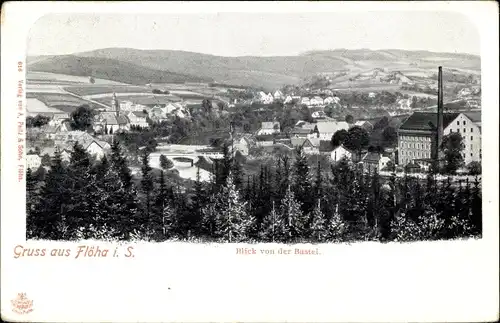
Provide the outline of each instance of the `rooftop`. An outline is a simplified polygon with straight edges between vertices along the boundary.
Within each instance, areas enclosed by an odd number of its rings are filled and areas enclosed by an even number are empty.
[[[399,129],[406,130],[429,130],[427,131],[435,130],[437,126],[437,113],[421,112],[415,112],[405,120],[401,125]],[[460,113],[443,113],[443,128],[446,128],[452,121],[458,117]]]

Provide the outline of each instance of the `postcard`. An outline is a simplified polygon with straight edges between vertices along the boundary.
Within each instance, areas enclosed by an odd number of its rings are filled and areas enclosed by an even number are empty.
[[[490,2],[94,2],[9,2],[2,4],[1,215],[1,313],[3,321],[24,322],[484,322],[498,320],[498,5]]]

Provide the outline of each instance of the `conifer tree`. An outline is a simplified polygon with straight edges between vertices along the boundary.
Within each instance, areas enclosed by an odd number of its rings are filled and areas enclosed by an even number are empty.
[[[36,218],[36,207],[38,203],[39,198],[38,194],[37,181],[30,168],[28,168],[26,174],[26,234],[26,238],[29,239],[33,238],[35,233],[37,232],[34,221]]]
[[[348,224],[344,222],[340,213],[339,212],[339,206],[338,203],[334,210],[333,214],[328,224],[328,239],[333,242],[342,242],[344,237],[344,235],[348,228]]]
[[[206,191],[207,189],[205,184],[201,181],[200,172],[199,166],[197,169],[196,178],[193,189],[193,196],[191,202],[191,211],[193,223],[191,223],[190,227],[194,234],[200,234],[200,226],[203,215],[201,211],[202,209],[208,201],[209,197],[207,195]]]
[[[323,185],[322,172],[321,165],[320,161],[317,162],[316,175],[314,187],[314,199],[317,200],[322,198],[323,194]]]
[[[233,158],[232,162],[231,171],[233,175],[234,180],[234,184],[237,190],[241,192],[243,187],[243,176],[244,176],[242,168],[240,163],[238,159],[237,158]]]
[[[304,153],[302,148],[298,148],[296,151],[296,157],[294,165],[293,184],[293,191],[296,198],[301,204],[303,214],[310,214],[314,206],[313,194],[312,187],[309,176],[309,166],[307,161],[307,157]]]
[[[137,191],[132,182],[132,176],[126,160],[117,141],[115,141],[111,148],[110,167],[106,175],[107,188],[109,195],[109,204],[113,211],[109,213],[116,231],[116,236],[120,239],[129,240],[132,232],[134,228],[141,224],[137,216],[138,207],[137,196]]]
[[[95,202],[93,198],[93,194],[96,189],[96,180],[91,171],[92,166],[90,156],[81,145],[77,141],[73,147],[70,158],[70,162],[68,168],[68,175],[70,183],[69,192],[70,196],[65,213],[66,223],[68,226],[68,238],[74,237],[77,231],[79,230],[85,233],[91,233],[89,229],[91,225],[97,225],[97,215],[92,212],[96,210],[92,207]],[[91,238],[84,233],[84,238]]]
[[[227,178],[226,184],[221,191],[220,196],[217,202],[220,203],[219,212],[216,218],[216,224],[217,230],[216,235],[223,240],[229,242],[238,242],[244,240],[248,233],[248,229],[252,226],[253,219],[247,215],[246,210],[245,203],[241,200],[233,182],[232,174],[230,173]]]
[[[311,238],[315,239],[316,241],[320,242],[324,241],[324,240],[327,235],[326,223],[324,215],[322,211],[321,210],[321,203],[319,198],[315,207],[312,212],[311,217]]]
[[[281,187],[280,192],[280,196],[284,197],[287,190],[290,184],[290,159],[287,154],[282,157],[282,169],[283,171]]]
[[[281,216],[279,229],[278,234],[283,241],[290,242],[294,240],[299,238],[303,232],[304,228],[303,215],[301,203],[296,200],[293,192],[289,186],[283,199],[280,208],[280,216]]]
[[[141,172],[142,176],[141,181],[141,192],[145,197],[142,213],[143,211],[143,225],[146,226],[149,224],[150,220],[152,203],[153,201],[153,193],[154,185],[152,175],[151,173],[152,169],[149,163],[149,158],[150,154],[148,149],[144,149],[142,153],[141,162],[142,160]]]
[[[216,222],[217,218],[221,211],[220,193],[215,193],[210,195],[208,202],[202,209],[202,235],[207,238],[211,239],[215,238],[217,233],[216,228],[217,223]]]
[[[283,195],[281,186],[283,181],[282,166],[281,160],[281,156],[276,157],[276,164],[274,180],[273,186],[273,201],[280,201]]]
[[[70,182],[68,173],[65,167],[63,166],[60,152],[56,150],[55,154],[51,161],[51,165],[50,169],[47,173],[45,182],[41,189],[40,196],[40,202],[36,213],[37,215],[33,222],[36,229],[34,237],[41,239],[57,240],[64,239],[67,231],[66,219],[65,215],[67,211],[67,206],[66,204],[70,197]]]
[[[478,176],[476,176],[474,181],[472,190],[471,207],[471,220],[474,232],[477,235],[482,235],[482,198],[480,184]]]
[[[259,237],[263,240],[269,242],[274,242],[277,237],[278,227],[279,229],[281,217],[277,212],[274,201],[272,203],[272,208],[270,212],[265,216],[261,227],[261,231],[259,233]]]

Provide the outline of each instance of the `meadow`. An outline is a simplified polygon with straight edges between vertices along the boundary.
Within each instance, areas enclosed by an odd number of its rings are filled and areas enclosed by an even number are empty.
[[[28,71],[26,77],[28,83],[56,83],[60,85],[85,84],[89,84],[89,79],[88,77],[63,74],[44,72],[40,72]],[[109,84],[114,85],[125,84],[122,83],[104,79],[94,78],[95,84],[100,84],[104,85]]]
[[[151,92],[152,89],[145,86],[123,85],[89,85],[85,86],[73,86],[65,87],[64,89],[69,92],[82,96],[86,96],[98,94],[117,93],[132,93]]]
[[[82,105],[88,105],[93,108],[95,107],[93,103],[83,99],[73,96],[69,94],[59,93],[30,93],[28,98],[35,98],[39,100],[44,103],[47,107],[54,108],[66,112],[70,113],[74,111],[78,107]],[[27,110],[30,111],[29,101]]]

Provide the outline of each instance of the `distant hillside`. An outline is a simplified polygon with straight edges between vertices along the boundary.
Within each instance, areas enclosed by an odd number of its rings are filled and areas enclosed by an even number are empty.
[[[136,72],[139,67],[148,69],[141,72],[148,75],[145,79],[162,71],[168,71],[169,76],[181,78],[187,75],[194,75],[198,78],[206,79],[213,79],[218,82],[229,84],[249,86],[262,86],[269,89],[279,87],[285,84],[297,84],[304,78],[320,73],[325,73],[344,71],[350,73],[361,73],[376,68],[383,68],[390,72],[395,71],[421,73],[435,71],[438,65],[442,65],[446,68],[455,68],[480,72],[480,58],[474,55],[450,53],[436,53],[425,51],[381,50],[370,50],[366,49],[352,50],[341,49],[318,51],[312,51],[296,56],[257,57],[253,56],[231,57],[225,57],[184,51],[162,50],[142,50],[126,48],[107,48],[88,52],[78,53],[71,57],[80,57],[88,59],[97,65],[109,62],[117,65],[134,64],[130,68]],[[50,64],[58,57],[28,57],[29,68],[39,68],[43,67],[43,71],[52,72]],[[69,56],[59,56],[63,58]]]
[[[149,83],[165,83],[188,82],[209,82],[213,79],[181,74],[164,70],[158,70],[152,69],[129,62],[125,62],[115,59],[99,57],[83,57],[71,55],[65,55],[61,56],[48,56],[28,59],[28,71],[47,72],[79,76],[93,76],[93,77],[137,85],[141,85]]]

